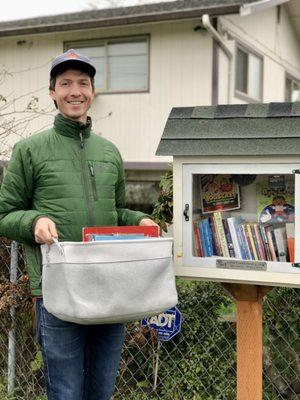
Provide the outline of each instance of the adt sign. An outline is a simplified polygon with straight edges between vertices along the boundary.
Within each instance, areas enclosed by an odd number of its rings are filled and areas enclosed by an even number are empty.
[[[156,330],[158,335],[158,340],[163,341],[167,341],[171,339],[180,332],[181,328],[182,319],[182,315],[180,311],[175,307],[174,307],[158,315],[142,320],[141,323],[142,326],[148,326],[152,329]]]

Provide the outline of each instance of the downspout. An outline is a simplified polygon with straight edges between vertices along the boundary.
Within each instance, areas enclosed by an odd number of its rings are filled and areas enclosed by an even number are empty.
[[[223,51],[228,59],[228,82],[227,97],[227,101],[229,105],[230,103],[231,98],[230,94],[231,92],[232,72],[232,61],[233,55],[231,51],[228,47],[225,41],[222,37],[212,25],[210,21],[210,18],[208,14],[204,14],[202,17],[202,24],[205,29],[211,34],[214,40],[218,43],[220,47]]]

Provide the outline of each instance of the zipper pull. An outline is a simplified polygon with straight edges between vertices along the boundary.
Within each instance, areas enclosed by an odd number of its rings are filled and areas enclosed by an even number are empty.
[[[79,133],[80,141],[80,147],[83,148],[84,148],[84,145],[83,136],[82,132]]]
[[[95,176],[94,171],[94,170],[93,166],[91,162],[88,162],[88,164],[91,176],[94,177]]]

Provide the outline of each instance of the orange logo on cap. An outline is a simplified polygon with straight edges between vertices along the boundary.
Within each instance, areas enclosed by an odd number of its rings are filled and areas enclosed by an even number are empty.
[[[77,59],[78,57],[79,56],[75,53],[69,53],[68,56],[68,58],[73,59]]]

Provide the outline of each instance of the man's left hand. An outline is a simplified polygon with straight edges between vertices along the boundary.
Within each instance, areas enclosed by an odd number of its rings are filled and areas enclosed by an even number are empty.
[[[144,218],[140,221],[139,225],[142,226],[158,226],[154,221],[149,218]]]

